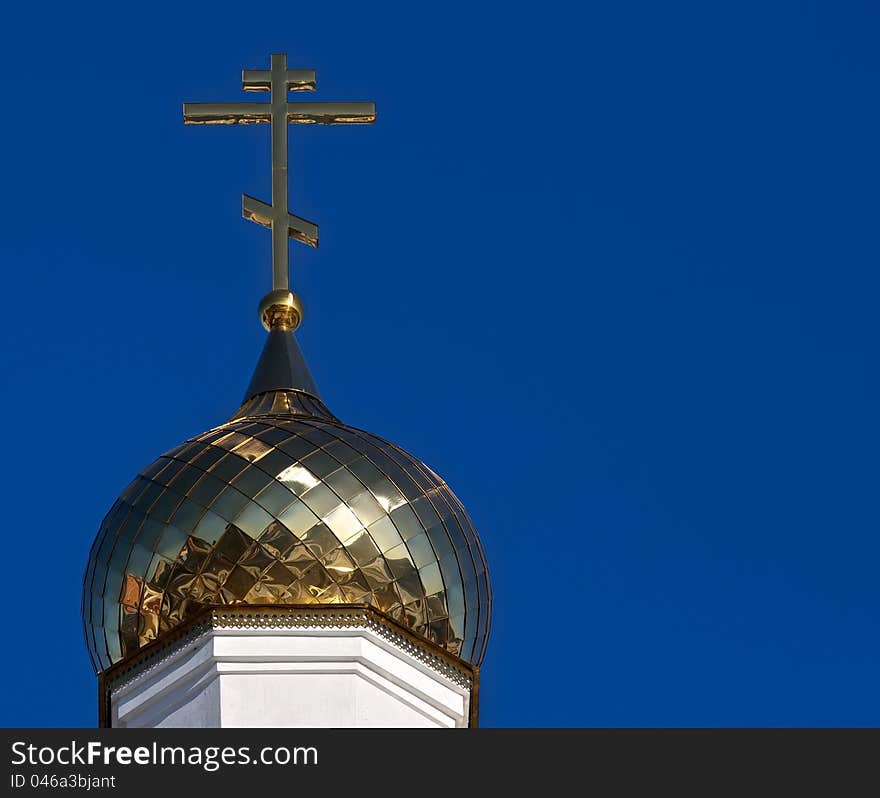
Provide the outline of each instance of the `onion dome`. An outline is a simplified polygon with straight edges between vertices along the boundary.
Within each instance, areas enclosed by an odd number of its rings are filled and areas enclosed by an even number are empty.
[[[483,660],[489,631],[491,594],[484,552],[465,509],[444,481],[422,462],[390,442],[339,421],[324,405],[293,334],[302,312],[290,302],[270,301],[260,308],[269,335],[244,401],[229,421],[192,438],[159,457],[136,476],[107,513],[92,546],[84,578],[82,609],[86,641],[95,669],[100,672],[165,635],[210,605],[369,605],[425,639],[477,666]]]

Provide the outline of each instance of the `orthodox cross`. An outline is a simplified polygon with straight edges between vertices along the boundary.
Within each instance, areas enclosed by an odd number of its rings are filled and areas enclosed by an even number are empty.
[[[374,122],[376,117],[375,103],[369,102],[288,102],[288,91],[313,91],[316,87],[315,70],[288,70],[286,54],[271,54],[271,70],[242,70],[242,87],[245,92],[270,91],[270,102],[183,103],[184,124],[243,124],[266,123],[271,124],[272,200],[271,206],[246,194],[242,194],[242,213],[245,218],[272,229],[273,291],[289,291],[289,259],[288,236],[316,248],[318,244],[318,225],[288,212],[288,123],[311,124],[354,124]]]

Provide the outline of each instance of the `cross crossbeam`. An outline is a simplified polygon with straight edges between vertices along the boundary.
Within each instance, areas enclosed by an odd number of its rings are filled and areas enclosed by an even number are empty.
[[[287,69],[285,80],[287,91],[313,91],[316,87],[316,74],[314,70],[293,70]],[[271,91],[271,70],[242,70],[242,91]]]
[[[322,102],[287,102],[286,117],[288,123],[297,124],[366,124],[374,122],[376,117],[375,104],[370,102],[348,102],[344,103]],[[233,124],[270,123],[274,120],[268,103],[258,102],[242,102],[238,103],[184,103],[184,124]]]
[[[271,125],[272,185],[272,204],[267,204],[246,194],[242,194],[242,213],[244,218],[272,229],[273,290],[289,290],[289,254],[288,239],[292,238],[313,247],[318,247],[318,226],[288,212],[288,124],[370,124],[376,120],[375,104],[371,102],[289,102],[286,95],[291,91],[313,91],[316,86],[315,70],[289,70],[286,54],[272,54],[270,70],[242,70],[242,89],[247,92],[270,91],[270,102],[183,103],[184,124],[221,125],[267,123]]]
[[[246,194],[242,194],[242,214],[244,218],[271,229],[273,225],[274,217],[272,206]],[[288,236],[317,249],[318,243],[318,226],[313,223],[292,214],[288,213]]]

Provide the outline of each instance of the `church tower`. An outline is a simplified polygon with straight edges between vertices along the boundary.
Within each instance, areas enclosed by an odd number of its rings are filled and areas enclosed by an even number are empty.
[[[423,463],[394,444],[336,419],[321,397],[294,335],[303,318],[303,304],[289,287],[289,238],[317,247],[318,227],[288,211],[287,147],[289,123],[350,124],[375,122],[374,103],[290,102],[287,92],[315,90],[315,72],[288,69],[285,55],[271,55],[271,69],[243,71],[244,91],[270,91],[270,102],[184,104],[186,124],[269,123],[272,135],[272,204],[243,195],[242,216],[272,230],[273,287],[260,304],[260,319],[269,334],[242,403],[228,420],[166,452],[139,473],[110,508],[93,543],[84,575],[82,613],[86,643],[99,680],[99,716],[102,727],[464,727],[476,724],[479,672],[490,628],[491,592],[484,552],[467,513],[445,482]]]

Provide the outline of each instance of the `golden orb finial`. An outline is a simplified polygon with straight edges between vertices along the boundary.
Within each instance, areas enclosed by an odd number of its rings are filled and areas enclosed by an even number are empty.
[[[261,301],[259,305],[259,312],[261,321],[266,330],[270,331],[274,330],[293,331],[299,327],[303,319],[304,311],[302,302],[298,296],[286,289],[276,289],[267,294]]]

